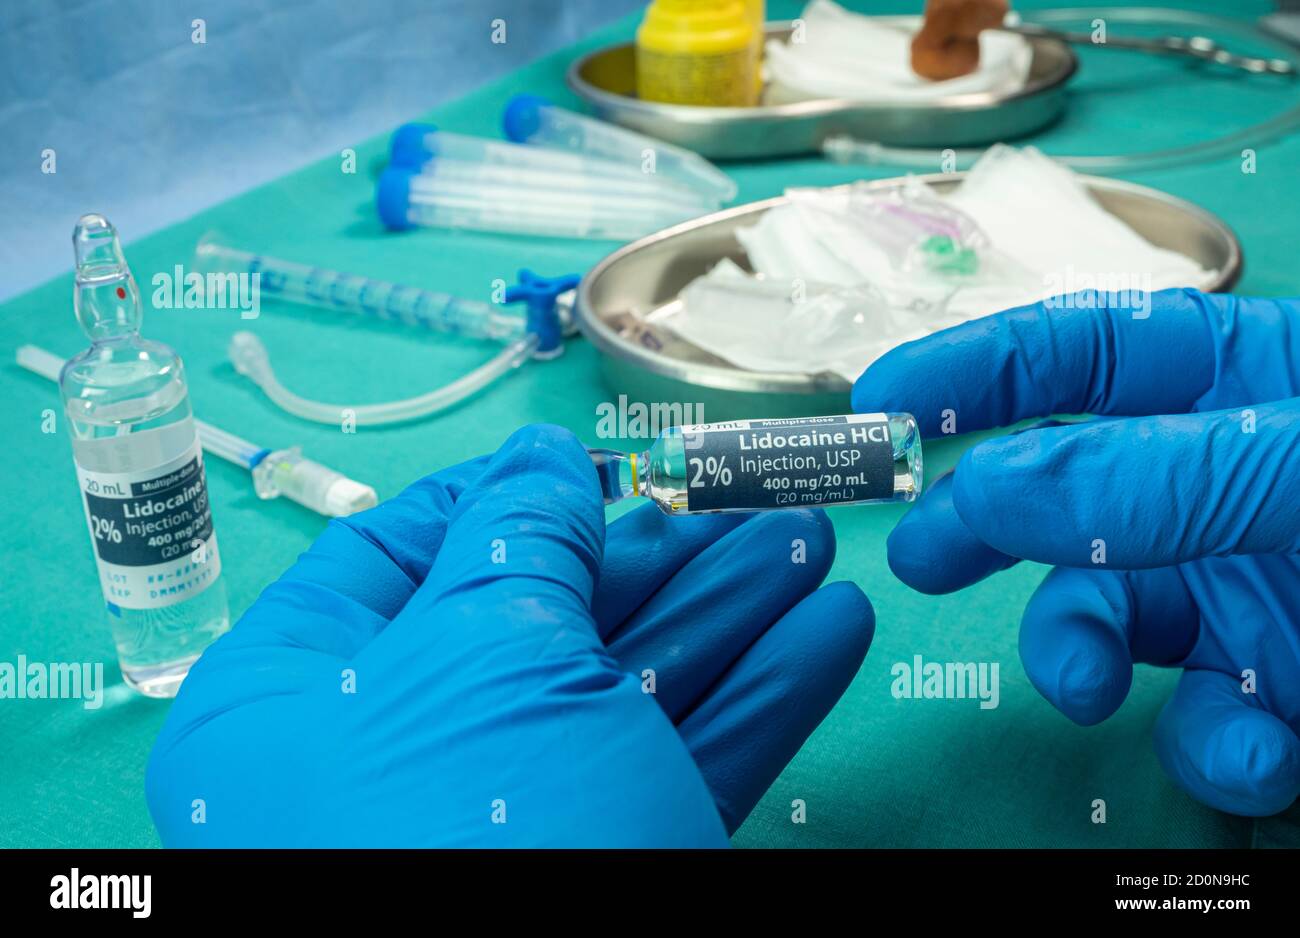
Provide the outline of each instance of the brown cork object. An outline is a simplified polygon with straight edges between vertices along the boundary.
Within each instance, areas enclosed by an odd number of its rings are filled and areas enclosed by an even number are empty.
[[[913,39],[911,47],[911,64],[914,72],[924,78],[936,81],[951,79],[972,73],[979,66],[979,48],[978,37],[981,31],[1001,25],[1008,11],[1008,0],[926,0],[923,26]]]

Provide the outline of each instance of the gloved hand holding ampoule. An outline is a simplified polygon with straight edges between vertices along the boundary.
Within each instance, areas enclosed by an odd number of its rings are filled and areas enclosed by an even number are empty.
[[[1103,418],[1078,424],[1041,427],[983,442],[966,452],[953,473],[935,481],[889,537],[889,562],[900,579],[927,593],[955,591],[1023,559],[1056,564],[1024,610],[1020,654],[1031,682],[1066,716],[1085,726],[1106,719],[1122,704],[1130,686],[1133,662],[1183,668],[1182,680],[1155,727],[1156,751],[1167,773],[1193,796],[1219,809],[1248,816],[1281,812],[1300,791],[1300,454],[1300,303],[1172,290],[1153,294],[1147,318],[1128,309],[1024,307],[970,322],[903,346],[874,362],[853,388],[855,408],[910,410],[925,436],[938,436],[948,416],[965,432],[1005,426],[1026,418],[1091,412]]]
[[[873,612],[861,590],[846,582],[818,588],[834,557],[834,534],[822,511],[670,518],[648,504],[606,527],[598,478],[590,456],[572,434],[554,427],[526,427],[496,453],[429,476],[373,510],[337,521],[191,669],[153,751],[146,780],[150,811],[167,846],[722,846],[856,675],[873,633]]]

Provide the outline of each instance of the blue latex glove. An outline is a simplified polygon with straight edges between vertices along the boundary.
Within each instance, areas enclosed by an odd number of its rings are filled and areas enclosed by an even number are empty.
[[[1155,726],[1156,754],[1171,777],[1195,797],[1219,809],[1243,815],[1267,815],[1285,809],[1300,794],[1300,399],[1300,306],[1295,302],[1163,290],[1153,296],[1150,318],[1134,318],[1131,311],[1026,307],[970,322],[898,348],[871,366],[854,387],[855,408],[915,413],[924,435],[937,436],[950,409],[962,433],[1052,414],[1090,413],[1114,418],[1034,429],[982,443],[965,452],[954,473],[937,481],[890,535],[890,566],[903,581],[924,592],[957,590],[1023,558],[1055,565],[1025,609],[1020,638],[1021,661],[1036,688],[1071,720],[1086,725],[1104,720],[1120,706],[1130,688],[1133,661],[1183,669],[1182,679]],[[1255,693],[1247,693],[1247,670],[1254,672]]]
[[[817,590],[835,555],[832,526],[821,511],[671,519],[649,504],[606,527],[596,474],[585,450],[571,434],[555,427],[528,427],[514,434],[496,454],[427,477],[377,509],[331,523],[321,537],[196,664],[184,684],[150,758],[146,792],[154,820],[167,846],[308,845],[519,846],[721,846],[832,706],[860,667],[874,629],[871,605],[854,585],[840,582]],[[648,670],[654,670],[655,695],[643,693]],[[201,799],[205,824],[193,823]]]

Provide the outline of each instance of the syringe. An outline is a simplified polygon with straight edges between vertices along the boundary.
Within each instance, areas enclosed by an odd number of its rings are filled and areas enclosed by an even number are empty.
[[[259,293],[295,303],[361,314],[445,333],[508,342],[524,336],[526,320],[520,312],[485,302],[294,262],[230,247],[209,234],[200,241],[195,251],[195,265],[200,274],[226,273],[258,275]]]
[[[272,499],[282,495],[327,517],[346,516],[375,506],[379,502],[375,490],[369,486],[351,479],[317,462],[303,458],[299,446],[275,451],[260,447],[196,418],[195,425],[203,450],[252,472],[255,492],[261,499]],[[57,382],[65,360],[50,351],[31,345],[23,345],[16,352],[16,363],[32,372]]]

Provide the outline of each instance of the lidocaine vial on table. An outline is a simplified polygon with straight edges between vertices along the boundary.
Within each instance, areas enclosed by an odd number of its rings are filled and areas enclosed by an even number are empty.
[[[73,238],[76,261],[74,302],[77,318],[92,345],[63,365],[59,382],[96,562],[122,675],[127,684],[147,696],[172,697],[200,653],[230,626],[203,460],[181,360],[170,347],[140,338],[142,311],[139,290],[125,260],[114,227],[101,215],[89,214],[78,220]]]
[[[911,415],[882,413],[785,419],[747,420],[667,428],[644,453],[625,453],[597,448],[590,451],[599,476],[606,505],[634,495],[649,498],[670,515],[912,501],[920,495],[923,475],[922,444],[916,422]]]

